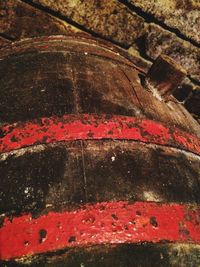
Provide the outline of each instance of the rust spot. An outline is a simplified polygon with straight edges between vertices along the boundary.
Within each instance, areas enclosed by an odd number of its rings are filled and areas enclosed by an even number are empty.
[[[149,224],[147,223],[143,223],[142,226],[144,228]]]
[[[68,243],[71,243],[76,241],[76,237],[75,236],[71,236],[68,241]]]
[[[136,225],[136,223],[135,219],[134,219],[130,221],[132,224]]]
[[[14,136],[12,136],[10,140],[12,141],[10,142],[17,142],[19,140]]]
[[[25,242],[24,240],[24,246],[29,246],[30,244],[30,242],[26,240]]]
[[[91,131],[86,135],[90,138],[92,138],[94,135],[95,134]]]
[[[185,229],[187,228],[183,228],[179,230],[179,233],[183,235],[188,236],[190,234],[189,230]]]
[[[101,211],[105,210],[105,205],[104,207],[103,205],[99,207],[100,212]]]
[[[47,235],[47,231],[44,229],[40,229],[39,234],[39,243],[45,242],[43,241],[45,240]]]
[[[111,215],[113,219],[118,220],[118,217],[114,214]]]
[[[157,222],[156,217],[151,217],[150,219],[150,223],[153,227],[157,228],[158,227],[158,223]]]
[[[113,131],[111,129],[110,131],[109,129],[108,134],[113,135]]]
[[[130,230],[129,229],[128,225],[124,225],[124,229],[126,230]]]

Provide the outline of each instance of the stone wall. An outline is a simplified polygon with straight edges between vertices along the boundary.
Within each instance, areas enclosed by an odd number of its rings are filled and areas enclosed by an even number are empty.
[[[151,0],[59,0],[5,0],[0,2],[0,46],[3,46],[10,42],[30,37],[57,34],[69,34],[77,32],[95,36],[105,39],[127,50],[135,59],[137,63],[147,70],[158,55],[162,53],[169,55],[173,58],[185,68],[188,74],[182,85],[175,92],[175,97],[184,104],[187,109],[200,121],[200,32],[200,4],[199,0],[165,0],[161,1]]]

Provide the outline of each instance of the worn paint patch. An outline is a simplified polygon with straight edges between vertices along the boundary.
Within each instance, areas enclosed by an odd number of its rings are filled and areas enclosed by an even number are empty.
[[[4,219],[3,225],[0,229],[0,238],[1,242],[0,253],[0,259],[4,260],[19,257],[43,253],[60,249],[72,247],[82,247],[90,245],[149,242],[157,243],[164,240],[168,242],[180,242],[200,244],[200,210],[199,206],[195,206],[183,205],[174,203],[168,204],[163,204],[151,202],[141,202],[129,203],[124,200],[119,202],[109,202],[97,203],[93,205],[89,204],[73,211],[60,212],[50,212],[35,219],[29,214],[12,218],[12,221],[8,218]]]
[[[29,146],[39,144],[45,144],[62,141],[81,140],[115,139],[122,140],[133,140],[143,142],[175,147],[198,154],[200,155],[200,139],[195,136],[175,128],[170,128],[160,123],[149,120],[143,120],[132,117],[105,115],[91,115],[85,114],[73,115],[69,114],[62,117],[57,117],[43,118],[31,121],[4,125],[4,126],[0,128],[0,153],[7,152]]]

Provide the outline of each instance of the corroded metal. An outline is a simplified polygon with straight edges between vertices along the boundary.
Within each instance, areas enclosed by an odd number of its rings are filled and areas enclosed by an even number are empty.
[[[147,87],[155,93],[156,90],[158,97],[159,95],[161,99],[165,99],[174,92],[174,91],[181,83],[186,76],[186,72],[182,67],[169,57],[165,55],[160,55],[153,64],[149,70],[147,74],[146,81]]]
[[[8,152],[12,150],[17,149],[37,144],[48,144],[53,142],[79,140],[97,140],[106,139],[127,140],[131,140],[174,147],[195,153],[200,155],[200,139],[195,136],[180,130],[174,127],[169,128],[165,125],[149,120],[143,120],[131,117],[116,116],[108,115],[100,115],[102,116],[87,114],[83,115],[66,115],[62,117],[42,118],[38,120],[22,123],[4,125],[0,130],[1,131],[0,146],[0,153]]]
[[[4,245],[1,250],[1,254],[0,259],[7,259],[47,252],[70,247],[82,247],[90,245],[131,243],[146,242],[158,243],[164,240],[167,242],[179,242],[200,244],[200,218],[199,209],[197,206],[174,204],[165,204],[138,202],[132,204],[127,202],[119,201],[121,202],[104,202],[93,205],[88,205],[77,210],[62,213],[52,212],[35,219],[29,214],[14,218],[10,222],[9,218],[5,218],[3,226],[0,230],[0,240]]]
[[[19,266],[23,265],[36,266],[157,266],[190,266],[191,261],[194,267],[199,265],[200,245],[199,213],[200,196],[199,192],[200,170],[200,127],[180,104],[171,98],[166,101],[160,100],[142,86],[145,76],[145,72],[133,64],[129,56],[119,49],[103,42],[85,37],[59,36],[37,38],[16,43],[1,50],[0,70],[1,74],[0,107],[0,216],[1,220],[0,233],[1,247],[0,245],[1,265]]]

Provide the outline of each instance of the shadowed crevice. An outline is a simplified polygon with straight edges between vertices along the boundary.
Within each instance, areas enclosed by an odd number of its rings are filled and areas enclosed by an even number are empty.
[[[6,34],[2,33],[0,33],[0,37],[3,39],[5,39],[5,41],[10,41],[8,42],[12,41],[10,42],[15,41],[15,39],[11,37]]]
[[[163,22],[156,18],[151,14],[148,14],[150,13],[144,11],[140,8],[136,6],[131,3],[128,3],[127,0],[118,0],[119,2],[123,4],[127,7],[132,11],[136,13],[136,14],[144,19],[146,23],[152,23],[156,24],[166,30],[170,32],[175,34],[176,36],[185,41],[189,42],[193,45],[198,48],[200,48],[200,44],[194,40],[188,37],[181,33],[178,29],[171,27],[167,25]]]
[[[128,46],[123,44],[101,34],[89,29],[72,20],[68,17],[63,15],[58,12],[51,9],[45,6],[39,5],[41,4],[33,3],[32,1],[28,0],[20,0],[20,1],[33,7],[34,8],[46,13],[61,20],[66,22],[80,30],[93,36],[94,37],[103,39],[113,43],[114,44],[126,49],[130,47],[131,45]]]

